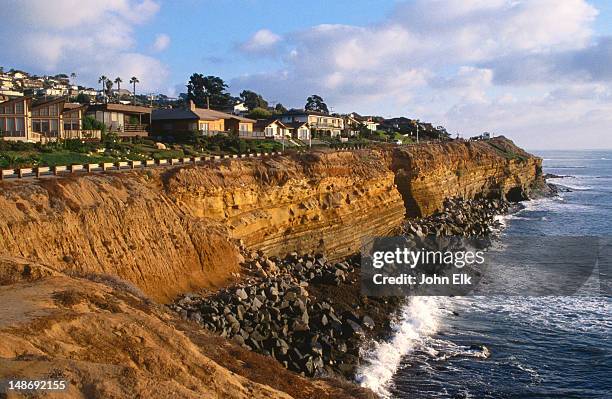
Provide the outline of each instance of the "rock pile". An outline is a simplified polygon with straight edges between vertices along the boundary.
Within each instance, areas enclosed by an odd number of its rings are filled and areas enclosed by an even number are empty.
[[[340,373],[349,377],[358,361],[359,342],[365,332],[374,328],[375,324],[372,318],[366,315],[360,317],[356,313],[349,311],[338,312],[330,301],[317,300],[309,295],[310,284],[323,284],[337,286],[344,284],[348,274],[353,273],[357,264],[356,259],[337,263],[329,262],[321,255],[299,256],[295,253],[283,260],[269,259],[254,253],[247,267],[257,277],[249,279],[241,284],[221,291],[209,297],[185,296],[170,306],[188,318],[244,347],[275,358],[289,369],[309,376]]]
[[[245,348],[273,357],[287,368],[308,376],[341,374],[351,380],[359,361],[359,348],[365,338],[379,337],[384,333],[390,318],[402,301],[399,297],[376,298],[360,296],[360,257],[354,257],[341,262],[330,262],[322,255],[299,255],[294,252],[284,259],[268,258],[259,253],[250,253],[244,266],[248,276],[239,284],[204,297],[194,294],[185,295],[169,306],[186,318],[195,321],[207,329],[231,340]],[[448,235],[471,236],[486,236],[496,224],[495,215],[507,212],[509,204],[500,200],[464,200],[454,199],[445,202],[443,210],[433,216],[406,221],[403,234],[418,239]]]
[[[446,236],[483,237],[489,235],[494,228],[500,228],[500,223],[495,218],[495,216],[507,213],[510,208],[510,204],[506,201],[498,199],[479,199],[475,200],[449,199],[444,202],[444,209],[432,216],[416,219],[406,221],[403,228],[403,235],[421,238],[429,236],[435,237]]]

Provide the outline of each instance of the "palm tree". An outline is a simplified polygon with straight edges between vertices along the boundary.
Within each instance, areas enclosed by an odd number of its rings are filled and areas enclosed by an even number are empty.
[[[134,84],[133,85],[133,102],[135,105],[136,99],[136,83],[139,83],[139,81],[137,77],[133,76],[130,80],[130,83]]]
[[[123,82],[121,78],[120,77],[116,77],[114,81],[117,85],[117,90],[119,95],[120,88],[120,84]]]
[[[102,84],[102,93],[104,97],[105,95],[106,81],[109,79],[104,75],[102,75],[101,77],[100,75],[98,82]]]

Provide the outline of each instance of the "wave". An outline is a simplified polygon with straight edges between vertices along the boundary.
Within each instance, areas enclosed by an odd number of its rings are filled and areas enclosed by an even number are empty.
[[[356,372],[356,381],[362,386],[370,389],[379,395],[386,398],[390,397],[389,386],[394,375],[400,366],[402,358],[413,351],[428,348],[427,339],[438,331],[443,310],[441,305],[445,298],[437,297],[412,297],[406,305],[401,309],[398,319],[392,323],[392,338],[387,341],[373,341],[361,356],[365,359],[365,364]]]
[[[549,181],[554,184],[557,184],[570,189],[573,190],[581,191],[592,190],[593,188],[592,186],[586,185],[577,184],[575,183],[576,179],[575,177],[569,178],[571,179],[568,184],[568,179],[567,177],[564,177],[560,178],[552,178],[546,179]]]

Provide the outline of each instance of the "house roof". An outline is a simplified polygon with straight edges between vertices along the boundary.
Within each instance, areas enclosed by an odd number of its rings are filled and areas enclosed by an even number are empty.
[[[255,128],[265,128],[275,123],[279,125],[284,128],[288,128],[288,124],[283,123],[279,120],[275,118],[273,119],[261,119],[256,121],[254,125]]]
[[[32,99],[32,98],[27,96],[23,96],[21,97],[17,97],[8,99],[4,101],[0,101],[0,104],[3,105],[10,104],[8,103],[19,101],[25,101],[23,100],[31,101]]]
[[[195,119],[212,121],[222,119],[233,119],[245,122],[255,123],[256,121],[251,119],[214,110],[201,108],[188,109],[184,108],[179,108],[177,109],[157,109],[153,110],[152,117],[153,120],[179,120],[183,119],[187,120],[191,120]]]
[[[65,102],[66,101],[66,97],[58,97],[54,98],[45,100],[35,100],[32,104],[32,108],[35,108],[48,105],[55,103]]]
[[[297,129],[303,126],[307,126],[308,128],[308,123],[306,122],[293,122],[289,123],[284,123],[285,126],[291,129]]]
[[[242,122],[246,122],[255,123],[256,121],[252,119],[247,118],[210,109],[200,108],[196,108],[191,111],[200,117],[200,119],[206,120],[229,119],[234,119],[238,120]]]
[[[107,104],[99,104],[91,105],[88,109],[95,110],[100,110],[120,112],[133,113],[142,113],[149,114],[152,112],[152,108],[142,106],[111,103]]]
[[[312,115],[323,116],[332,117],[334,116],[324,113],[315,111],[311,111],[300,109],[292,109],[281,115],[279,116],[285,116],[306,115]]]
[[[198,119],[198,115],[187,109],[154,109],[152,113],[152,120],[187,120]]]
[[[76,110],[81,108],[85,108],[88,106],[78,103],[64,103],[63,109],[62,112]]]

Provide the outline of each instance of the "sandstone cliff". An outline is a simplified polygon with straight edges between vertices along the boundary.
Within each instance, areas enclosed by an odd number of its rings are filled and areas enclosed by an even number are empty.
[[[25,182],[1,183],[0,200],[0,253],[43,263],[58,270],[117,275],[133,283],[158,301],[166,301],[179,293],[223,284],[237,268],[241,258],[236,241],[241,239],[249,250],[263,250],[268,256],[292,252],[324,252],[332,258],[347,255],[358,250],[363,239],[373,236],[390,234],[400,225],[405,215],[427,215],[440,208],[444,197],[524,196],[538,176],[541,161],[525,153],[503,138],[486,142],[455,142],[411,147],[337,152],[319,152],[261,160],[235,160],[201,166],[117,173]]]
[[[390,167],[395,173],[395,182],[404,200],[408,216],[428,216],[441,208],[445,198],[459,197],[469,199],[480,197],[489,198],[505,198],[511,201],[526,200],[533,188],[541,185],[543,181],[541,173],[541,159],[530,155],[502,136],[488,141],[457,141],[441,144],[395,148],[390,157]]]

